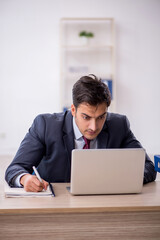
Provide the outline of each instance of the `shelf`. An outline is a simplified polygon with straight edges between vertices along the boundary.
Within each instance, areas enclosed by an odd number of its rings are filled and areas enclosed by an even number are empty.
[[[62,45],[61,47],[62,49],[71,51],[72,50],[83,50],[87,51],[92,50],[107,50],[105,51],[112,50],[113,48],[113,46],[111,45],[107,45],[95,46],[97,45],[93,46],[87,45],[86,46],[78,45],[73,45],[75,46],[71,45],[66,46],[68,45]]]
[[[115,51],[114,36],[114,18],[64,18],[60,20],[61,39],[60,45],[61,53],[61,86],[63,91],[61,102],[62,109],[71,105],[72,101],[71,97],[73,84],[81,77],[89,74],[93,74],[102,79],[112,80],[113,84],[113,96],[112,103],[110,109],[115,110],[116,102],[116,90],[114,66]],[[82,31],[89,33],[93,33],[93,37],[88,38],[79,36]]]
[[[93,25],[94,21],[97,23],[97,22],[101,22],[106,21],[104,22],[109,21],[114,21],[114,18],[62,18],[61,21],[64,22],[66,21],[68,23],[70,20],[73,25],[73,22],[76,22],[77,25],[77,22],[75,21],[79,21],[80,23],[85,22],[90,22],[90,20]]]

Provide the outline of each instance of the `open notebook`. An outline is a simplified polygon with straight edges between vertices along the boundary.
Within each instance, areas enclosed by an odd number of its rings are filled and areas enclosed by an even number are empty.
[[[46,191],[44,190],[41,192],[27,192],[23,189],[25,188],[12,188],[8,186],[10,185],[6,184],[5,185],[4,191],[5,193],[5,197],[41,197],[52,196],[52,194],[48,186],[48,189]]]

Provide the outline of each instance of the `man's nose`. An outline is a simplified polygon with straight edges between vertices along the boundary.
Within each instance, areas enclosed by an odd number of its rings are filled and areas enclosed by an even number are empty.
[[[95,119],[92,119],[90,122],[89,128],[93,131],[95,131],[97,127],[96,124],[97,126],[96,121]]]

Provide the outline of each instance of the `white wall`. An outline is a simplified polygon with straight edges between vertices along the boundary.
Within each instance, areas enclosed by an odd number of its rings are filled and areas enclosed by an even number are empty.
[[[61,17],[111,17],[115,18],[116,28],[116,69],[117,91],[117,111],[127,115],[130,121],[132,130],[151,156],[160,152],[160,109],[159,105],[160,101],[160,35],[160,0],[154,0],[62,0],[0,0],[0,154],[14,154],[18,147],[24,135],[30,126],[35,116],[40,113],[60,111],[60,67],[59,44],[59,22]]]

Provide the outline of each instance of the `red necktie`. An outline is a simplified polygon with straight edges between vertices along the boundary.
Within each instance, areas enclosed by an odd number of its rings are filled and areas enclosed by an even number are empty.
[[[83,136],[84,142],[85,140],[85,144],[83,148],[84,149],[89,149],[90,147],[90,140],[89,140]]]

